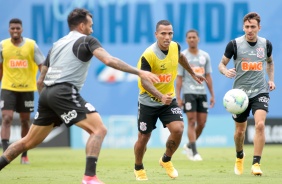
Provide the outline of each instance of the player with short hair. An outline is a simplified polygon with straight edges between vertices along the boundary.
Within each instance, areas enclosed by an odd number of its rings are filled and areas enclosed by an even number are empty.
[[[159,163],[161,166],[165,168],[167,174],[172,178],[178,177],[178,173],[171,161],[172,156],[177,149],[181,141],[184,126],[183,122],[182,111],[178,106],[175,97],[175,91],[174,84],[177,74],[178,62],[185,68],[198,83],[202,83],[206,78],[195,74],[189,64],[185,56],[180,51],[180,45],[172,40],[173,36],[173,28],[170,22],[166,20],[162,20],[157,23],[155,34],[157,41],[146,49],[138,61],[138,67],[142,70],[149,71],[158,75],[160,82],[155,84],[152,83],[146,79],[142,79],[138,80],[139,93],[138,102],[138,138],[134,146],[135,162],[134,172],[137,180],[148,180],[143,163],[143,158],[147,148],[147,144],[151,136],[152,132],[156,127],[157,120],[160,119],[164,128],[167,127],[170,133],[166,143],[166,149],[164,155],[160,158]]]
[[[235,122],[235,130],[234,139],[236,150],[236,160],[234,170],[235,174],[239,175],[243,174],[245,154],[243,149],[246,129],[247,125],[247,119],[251,110],[254,117],[255,124],[254,147],[254,152],[251,170],[252,174],[257,175],[262,175],[262,172],[260,168],[260,162],[265,142],[265,122],[268,110],[269,100],[269,91],[275,90],[274,75],[274,62],[272,56],[272,45],[270,41],[257,35],[261,28],[260,22],[261,20],[259,14],[255,12],[250,12],[243,17],[243,29],[245,33],[244,35],[233,40],[232,40],[227,44],[225,52],[219,65],[219,71],[224,75],[229,78],[235,77],[233,88],[241,89],[246,92],[249,98],[249,104],[246,110],[240,114],[232,116]],[[227,69],[227,65],[233,56],[235,68]],[[268,81],[266,81],[266,73],[268,76]]]
[[[30,125],[30,115],[34,110],[34,91],[37,91],[36,80],[37,73],[46,57],[42,53],[34,40],[22,36],[23,28],[21,19],[14,18],[9,21],[9,28],[10,38],[5,39],[0,42],[0,70],[1,92],[1,110],[2,114],[1,137],[3,152],[8,148],[11,130],[11,126],[13,119],[14,111],[18,111],[21,125],[21,137],[24,137],[28,132]],[[27,150],[21,154],[21,164],[29,164],[29,160],[27,154]]]
[[[181,65],[178,65],[178,75],[176,81],[176,96],[179,107],[183,107],[183,110],[186,114],[188,122],[187,131],[188,139],[188,143],[184,145],[184,149],[188,158],[193,161],[202,161],[202,157],[198,152],[196,146],[196,141],[200,136],[205,126],[207,120],[208,108],[212,108],[215,103],[215,99],[211,74],[212,72],[210,57],[208,53],[198,48],[199,38],[198,32],[193,29],[187,31],[186,36],[186,41],[189,47],[182,52],[189,62],[189,63],[193,70],[196,74],[204,76],[208,81],[206,84],[209,90],[210,94],[210,102],[208,105],[207,98],[207,93],[206,88],[204,84],[199,84],[195,81],[193,79],[189,73],[185,71]],[[183,99],[180,97],[182,92]]]
[[[0,158],[0,170],[2,169],[18,156],[20,153],[35,147],[42,142],[53,129],[54,127],[59,126],[64,123],[68,127],[75,125],[83,129],[90,135],[86,144],[86,163],[85,172],[82,180],[82,184],[99,184],[104,183],[96,177],[96,167],[102,143],[107,131],[98,112],[95,107],[83,99],[79,92],[83,86],[86,79],[91,59],[94,56],[105,64],[119,70],[137,75],[141,78],[149,81],[153,83],[159,81],[156,75],[149,72],[140,70],[129,65],[117,58],[110,55],[101,45],[97,39],[91,36],[93,23],[92,16],[88,10],[77,8],[69,13],[68,18],[68,23],[70,31],[67,35],[55,42],[50,50],[42,68],[41,74],[38,80],[38,84],[40,93],[38,111],[35,116],[35,120],[26,136],[20,140],[10,145]]]

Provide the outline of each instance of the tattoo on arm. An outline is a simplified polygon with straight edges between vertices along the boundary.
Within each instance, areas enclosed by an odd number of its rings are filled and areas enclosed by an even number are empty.
[[[188,61],[186,57],[181,53],[179,59],[179,64],[187,71],[192,75],[196,75],[195,74]]]

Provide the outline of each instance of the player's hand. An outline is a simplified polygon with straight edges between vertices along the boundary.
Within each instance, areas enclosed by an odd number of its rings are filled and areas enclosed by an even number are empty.
[[[215,98],[211,96],[210,99],[210,108],[213,108],[215,104]]]
[[[173,93],[168,93],[170,94],[166,94],[162,95],[162,99],[161,100],[164,105],[170,105],[173,99],[171,96]]]
[[[139,72],[139,76],[142,80],[143,79],[153,82],[151,83],[158,83],[160,81],[157,75],[154,74],[148,71],[140,70]]]
[[[230,68],[232,69],[228,69],[224,74],[226,77],[231,78],[235,77],[236,75],[236,69],[234,68]]]
[[[203,81],[207,82],[206,78],[200,75],[194,74],[196,75],[191,75],[195,81],[196,80],[199,84],[202,84]]]
[[[276,87],[274,82],[273,81],[269,81],[268,83],[270,91],[274,90]]]
[[[181,98],[177,98],[177,103],[180,108],[182,108],[183,104],[183,102]]]

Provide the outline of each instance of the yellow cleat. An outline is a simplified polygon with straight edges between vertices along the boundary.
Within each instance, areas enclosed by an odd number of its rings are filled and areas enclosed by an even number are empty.
[[[254,164],[253,164],[251,169],[251,173],[256,176],[261,176],[263,172],[262,172],[260,168],[260,164],[256,163]]]
[[[134,170],[134,175],[135,173],[136,180],[140,181],[144,181],[148,180],[146,173],[147,172],[143,169],[139,170]]]
[[[236,158],[235,167],[234,166],[234,171],[236,175],[240,175],[243,174],[244,166],[243,167],[244,161],[245,153],[244,156],[242,159],[238,158]]]
[[[161,165],[164,169],[165,167],[166,172],[171,178],[175,178],[178,177],[178,173],[177,171],[174,167],[171,161],[167,162],[163,162],[162,160],[162,156],[159,161],[160,167]]]

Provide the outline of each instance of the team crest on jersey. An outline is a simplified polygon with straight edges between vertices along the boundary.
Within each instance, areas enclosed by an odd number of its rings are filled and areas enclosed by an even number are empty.
[[[199,62],[201,65],[205,65],[206,64],[206,60],[204,56],[200,56],[199,58]]]
[[[259,58],[263,58],[265,55],[265,53],[264,48],[258,48],[256,49],[257,53],[257,57]]]
[[[139,127],[141,131],[146,131],[147,129],[147,123],[143,122],[140,122],[140,123]]]

